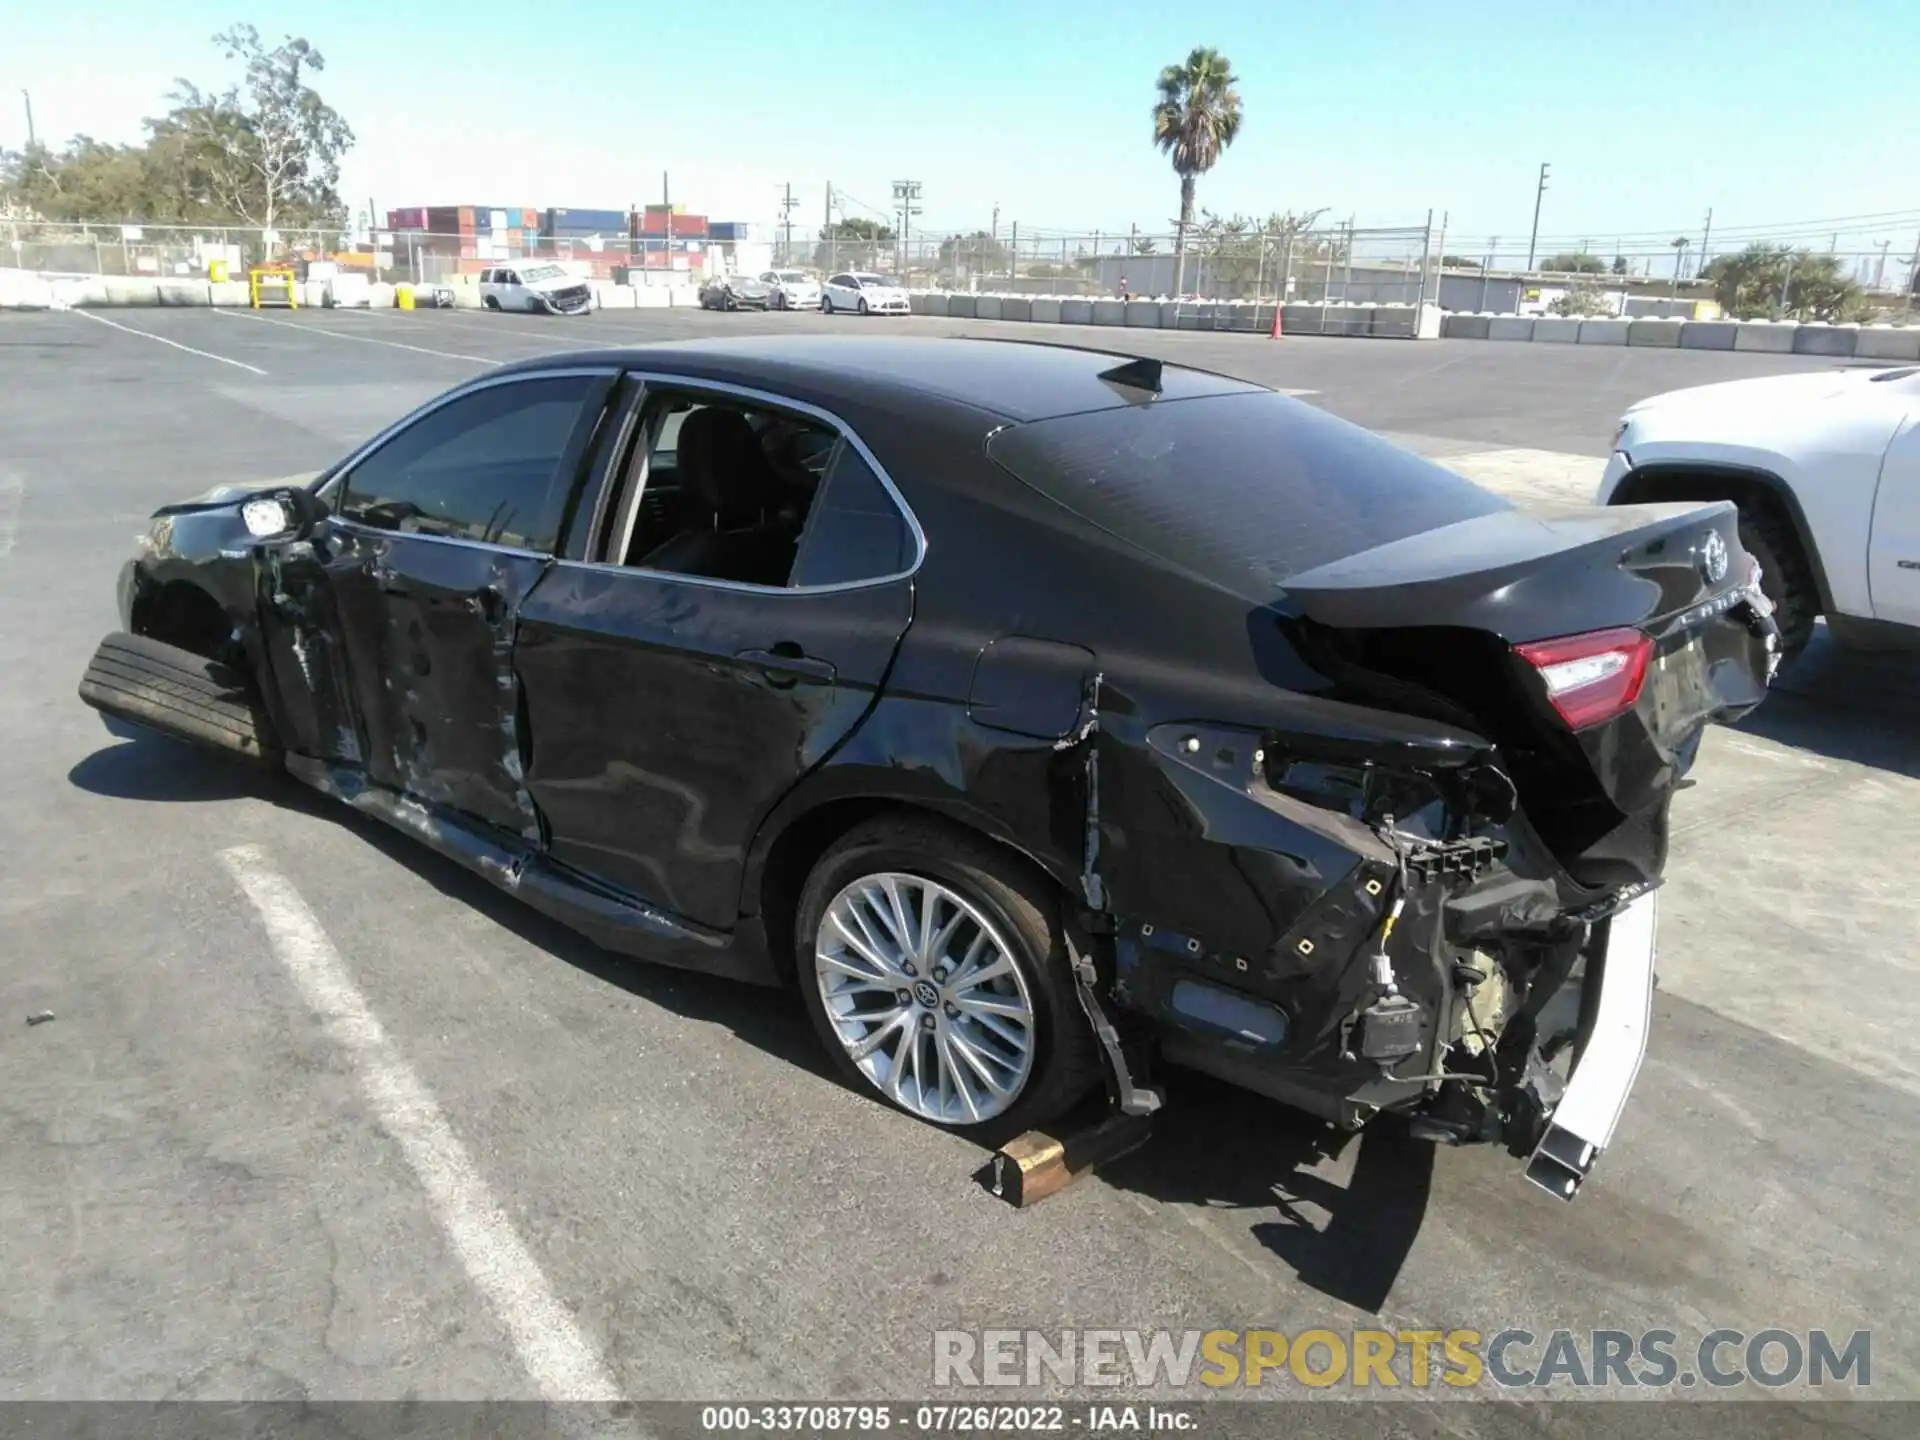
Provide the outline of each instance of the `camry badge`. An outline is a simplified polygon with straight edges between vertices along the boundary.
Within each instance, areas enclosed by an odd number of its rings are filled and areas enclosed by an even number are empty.
[[[1729,563],[1728,546],[1717,530],[1708,533],[1700,551],[1699,564],[1705,579],[1711,584],[1717,584],[1726,576]]]

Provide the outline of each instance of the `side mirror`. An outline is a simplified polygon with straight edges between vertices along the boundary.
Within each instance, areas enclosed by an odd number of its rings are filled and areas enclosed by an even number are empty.
[[[256,496],[244,502],[241,507],[242,519],[250,535],[259,540],[295,541],[305,539],[328,513],[326,505],[311,491],[301,487],[290,487]]]

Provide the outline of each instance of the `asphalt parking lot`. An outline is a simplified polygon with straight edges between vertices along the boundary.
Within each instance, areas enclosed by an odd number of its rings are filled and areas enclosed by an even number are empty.
[[[1106,1327],[1670,1330],[1872,1330],[1872,1394],[1920,1400],[1920,1274],[1906,1246],[1920,1197],[1920,1016],[1910,924],[1920,833],[1920,672],[1910,660],[1816,652],[1745,726],[1710,736],[1696,786],[1678,799],[1652,1049],[1614,1148],[1573,1206],[1531,1191],[1508,1156],[1362,1140],[1327,1155],[1318,1128],[1227,1089],[1184,1079],[1154,1145],[1032,1212],[1011,1212],[969,1181],[980,1153],[852,1094],[829,1078],[796,1002],[611,958],[375,823],[162,740],[110,733],[73,693],[96,639],[114,626],[113,579],[152,507],[219,483],[308,471],[475,369],[552,350],[751,330],[885,325],[918,333],[1018,335],[1025,327],[932,321],[614,311],[576,320],[461,313],[125,311],[0,317],[0,1021],[0,1398],[479,1399],[613,1391],[625,1397],[925,1397],[934,1329]],[[1832,364],[1818,359],[1590,347],[1267,339],[1105,329],[1079,333],[1287,388],[1525,500],[1590,492],[1619,409],[1679,385]],[[317,935],[375,1029],[344,1027],[275,946],[273,903]],[[428,1177],[380,1112],[380,1074],[413,1082],[408,1105],[451,1169]],[[1408,1397],[1408,1433],[1486,1433],[1437,1396]]]

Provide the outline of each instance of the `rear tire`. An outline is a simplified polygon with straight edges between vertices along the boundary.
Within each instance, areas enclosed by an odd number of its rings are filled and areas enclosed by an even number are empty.
[[[794,925],[797,973],[808,1015],[838,1071],[850,1086],[942,1128],[989,1143],[1060,1119],[1101,1082],[1101,1063],[1095,1037],[1079,1004],[1059,913],[1059,897],[1046,880],[1017,858],[971,832],[918,816],[878,817],[848,833],[819,859],[801,892]],[[954,947],[965,950],[968,937],[987,937],[987,958],[997,944],[1016,975],[993,983],[1006,991],[1000,997],[965,985],[966,965],[948,971],[920,966],[918,976],[901,981],[905,995],[942,976],[930,989],[951,994],[945,1006],[910,1001],[907,1026],[867,1062],[900,1066],[905,1095],[893,1094],[849,1052],[861,1037],[846,989],[829,996],[823,989],[846,984],[843,973],[820,961],[821,931],[831,908],[856,885],[878,875],[931,882],[929,889],[951,897],[937,913],[949,917],[965,906],[987,923],[959,920]],[[1024,1027],[1030,1058],[1010,1097],[997,1100],[984,1084],[967,1100],[936,1085],[934,1095],[915,1094],[921,1065],[908,1063],[903,1037],[912,1035],[931,1076],[940,1062],[938,1047],[955,1031],[983,1050],[983,1023],[955,1006],[979,1003],[982,997],[1027,1008],[1032,1021]],[[890,1007],[901,1003],[882,986],[868,989],[872,1003]],[[1001,1020],[1002,1030],[1021,1031],[1020,1023]],[[829,945],[837,945],[838,928],[829,928]]]
[[[1742,545],[1761,565],[1763,592],[1774,606],[1783,660],[1797,654],[1809,644],[1821,606],[1813,575],[1791,524],[1782,516],[1762,506],[1741,506],[1739,513],[1739,532]]]
[[[230,754],[267,768],[278,768],[282,759],[276,736],[248,676],[237,668],[144,636],[113,632],[101,641],[78,688],[81,699],[93,708],[178,738]]]
[[[495,312],[501,312],[503,308],[497,296],[488,295],[483,298],[483,308]]]

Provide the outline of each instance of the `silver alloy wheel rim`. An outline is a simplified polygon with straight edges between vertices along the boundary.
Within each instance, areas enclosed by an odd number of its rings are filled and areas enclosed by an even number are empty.
[[[826,1015],[846,1053],[875,1088],[913,1114],[942,1125],[976,1124],[997,1118],[1017,1101],[1031,1076],[1037,1027],[1031,996],[1012,947],[982,910],[951,889],[925,876],[887,872],[863,875],[842,889],[826,908],[815,944],[816,981]]]

